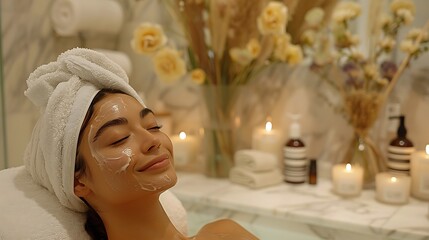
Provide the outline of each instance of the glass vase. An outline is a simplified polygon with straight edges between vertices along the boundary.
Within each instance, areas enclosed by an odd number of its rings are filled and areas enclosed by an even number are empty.
[[[234,87],[226,85],[208,85],[203,87],[203,91],[202,92],[206,110],[207,116],[203,124],[204,129],[205,163],[205,175],[209,177],[220,178],[225,178],[229,176],[229,172],[233,164],[234,144],[235,146],[233,128],[234,123],[233,116],[233,105],[236,92]]]
[[[369,136],[360,134],[355,132],[352,139],[346,147],[346,151],[341,163],[349,163],[353,166],[354,165],[358,165],[362,168],[364,173],[363,180],[363,188],[368,189],[374,188],[375,184],[375,178],[377,173],[386,171],[387,167],[379,149],[377,145],[373,142]]]

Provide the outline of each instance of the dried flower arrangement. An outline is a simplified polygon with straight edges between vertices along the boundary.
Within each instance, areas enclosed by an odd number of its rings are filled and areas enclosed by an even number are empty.
[[[356,130],[365,134],[373,124],[377,117],[378,112],[396,84],[399,78],[412,59],[416,59],[428,49],[428,35],[426,30],[427,26],[422,29],[412,29],[401,43],[399,48],[407,54],[398,67],[395,62],[391,60],[391,53],[395,49],[397,36],[400,28],[411,23],[415,13],[415,6],[411,0],[393,0],[390,5],[390,13],[381,15],[378,24],[381,33],[373,54],[365,57],[364,53],[358,50],[359,41],[358,36],[352,34],[350,29],[351,21],[360,16],[361,6],[354,2],[340,2],[336,7],[332,15],[332,23],[329,30],[319,24],[324,12],[320,9],[313,9],[307,13],[306,20],[309,29],[303,32],[301,39],[306,55],[312,59],[311,69],[317,73],[332,86],[339,91],[344,100],[343,105],[337,108],[347,119]],[[341,79],[332,79],[328,67],[332,66],[341,69],[345,77]],[[333,49],[330,44],[332,37],[333,43]]]
[[[355,154],[362,154],[364,147],[373,151],[360,162],[366,170],[365,180],[367,185],[373,182],[375,174],[385,168],[384,164],[375,144],[372,143],[368,137],[368,132],[374,124],[389,95],[406,67],[409,66],[411,60],[417,58],[428,49],[428,43],[427,24],[421,29],[412,29],[402,41],[399,47],[405,54],[398,67],[392,59],[392,53],[395,48],[399,30],[413,21],[415,12],[415,4],[410,0],[393,0],[390,4],[390,11],[379,16],[379,23],[374,27],[378,29],[378,38],[373,47],[373,51],[366,56],[359,48],[359,39],[357,35],[353,35],[351,28],[352,23],[361,13],[361,6],[354,2],[346,1],[340,2],[333,11],[331,24],[327,26],[319,25],[324,13],[321,9],[313,9],[307,13],[306,18],[308,29],[304,31],[301,37],[305,55],[311,59],[310,69],[315,72],[327,83],[341,95],[342,101],[340,105],[330,102],[338,112],[342,114],[354,130],[356,137],[345,157],[345,161],[353,161]],[[325,98],[328,102],[330,98]]]

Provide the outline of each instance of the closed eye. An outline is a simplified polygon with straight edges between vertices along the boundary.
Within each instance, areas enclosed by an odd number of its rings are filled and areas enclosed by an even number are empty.
[[[125,136],[127,137],[124,137],[110,144],[111,145],[118,145],[127,139],[129,136]]]
[[[152,127],[147,130],[155,130],[156,131],[161,129],[162,127],[162,125],[159,125]]]

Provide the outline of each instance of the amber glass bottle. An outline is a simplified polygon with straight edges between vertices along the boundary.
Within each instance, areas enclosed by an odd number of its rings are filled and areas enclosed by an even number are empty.
[[[411,155],[415,150],[413,143],[407,138],[407,130],[405,126],[405,116],[402,115],[397,117],[390,117],[393,118],[399,118],[400,120],[397,132],[397,136],[390,143],[388,147],[388,153],[387,155],[388,163],[389,172],[406,175],[409,175]]]
[[[284,160],[284,181],[288,183],[299,184],[305,182],[307,177],[307,164],[306,147],[304,143],[300,138],[300,127],[298,123],[292,123],[289,134],[289,138],[286,143],[283,150]]]

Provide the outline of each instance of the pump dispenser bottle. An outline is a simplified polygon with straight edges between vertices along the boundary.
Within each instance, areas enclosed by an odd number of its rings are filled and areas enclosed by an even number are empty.
[[[415,150],[413,143],[407,138],[407,130],[405,126],[405,115],[399,115],[401,116],[390,117],[390,119],[399,118],[399,125],[397,131],[397,136],[390,143],[388,147],[388,165],[389,171],[393,173],[405,175],[409,175],[411,155]]]
[[[284,178],[285,182],[297,184],[304,183],[307,177],[307,163],[306,148],[304,142],[300,139],[301,135],[299,123],[293,122],[290,127],[289,138],[286,143],[283,150],[284,158]]]

